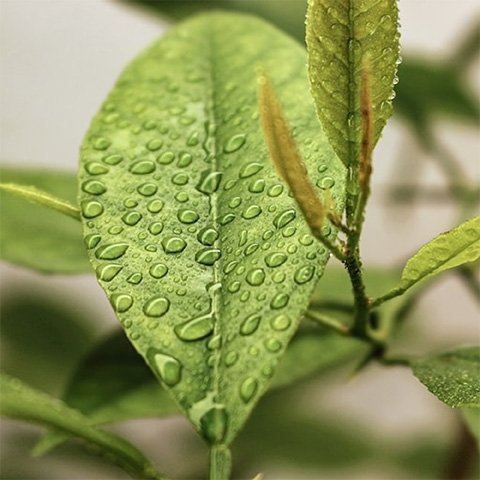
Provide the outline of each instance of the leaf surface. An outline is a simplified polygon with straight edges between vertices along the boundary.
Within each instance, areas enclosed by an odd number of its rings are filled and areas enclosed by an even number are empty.
[[[72,274],[90,272],[91,270],[82,235],[82,228],[79,222],[42,206],[31,203],[0,190],[1,213],[0,218],[0,254],[2,259],[12,263],[48,273]],[[3,167],[0,172],[2,182],[13,182],[31,186],[48,192],[67,201],[72,204],[76,205],[77,182],[75,175],[63,172],[43,170],[23,170],[7,167]]]
[[[0,411],[3,416],[14,419],[22,420],[50,427],[54,427],[63,432],[83,440],[99,448],[98,453],[103,455],[132,474],[136,478],[165,478],[158,475],[140,451],[123,439],[115,435],[92,426],[88,418],[57,400],[37,390],[31,388],[16,378],[1,373],[0,380],[0,390],[2,401],[0,405]]]
[[[436,396],[442,401],[452,407],[480,407],[480,346],[462,348],[446,353],[413,361],[412,366],[415,376]]]
[[[93,122],[82,147],[80,203],[91,262],[131,341],[203,436],[211,443],[230,443],[259,397],[266,389],[279,359],[294,333],[314,287],[328,259],[328,252],[314,241],[295,204],[272,167],[260,130],[256,93],[256,64],[263,64],[273,78],[312,180],[320,193],[327,177],[336,205],[343,206],[344,168],[315,127],[315,113],[309,97],[304,50],[289,38],[263,22],[243,15],[211,14],[186,21],[142,53],[124,72]],[[327,224],[325,234],[333,238],[337,232]]]
[[[476,217],[463,223],[459,226],[447,232],[441,234],[425,245],[412,257],[408,261],[404,268],[399,286],[400,290],[405,290],[421,280],[430,276],[438,274],[445,270],[456,267],[465,263],[476,261],[480,256],[480,217]]]
[[[374,123],[373,130],[374,145],[378,140],[387,120],[392,113],[393,86],[396,81],[396,71],[399,54],[398,9],[396,0],[348,0],[340,2],[333,0],[309,0],[306,27],[306,38],[309,55],[308,64],[311,88],[320,122],[334,150],[346,166],[357,164],[361,145],[361,119],[360,98],[362,69],[367,61],[369,68]]]

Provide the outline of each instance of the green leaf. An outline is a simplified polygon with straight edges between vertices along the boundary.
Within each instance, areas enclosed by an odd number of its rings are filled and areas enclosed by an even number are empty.
[[[127,67],[88,131],[82,150],[80,201],[91,262],[131,341],[203,436],[211,443],[230,443],[269,382],[279,360],[298,325],[315,284],[330,254],[314,241],[295,204],[272,168],[259,125],[256,92],[256,64],[263,64],[278,84],[278,93],[306,164],[312,171],[312,181],[322,188],[328,181],[336,206],[343,207],[344,169],[315,126],[315,111],[309,99],[304,49],[266,23],[247,16],[228,14],[202,15],[179,26],[149,48]],[[333,239],[337,232],[327,224],[325,235]],[[91,175],[91,169],[106,169],[104,174]],[[91,190],[91,181],[100,182],[102,186]],[[322,163],[316,171],[312,167],[319,157]]]
[[[42,206],[31,203],[0,190],[0,199],[2,207],[2,214],[0,218],[0,254],[2,259],[12,263],[49,273],[73,274],[91,271],[82,235],[81,225],[75,220],[59,214]],[[9,183],[20,183],[30,185],[35,188],[50,192],[54,196],[62,198],[69,203],[76,204],[76,189],[77,181],[74,175],[62,172],[43,170],[20,170],[12,168],[2,168],[0,172],[2,182]]]
[[[477,442],[478,447],[480,448],[480,408],[471,407],[473,408],[462,408],[461,411],[462,416],[467,426],[470,431],[474,436]]]
[[[412,366],[415,376],[436,396],[442,401],[452,407],[480,407],[480,347],[476,346],[458,349],[454,351],[426,358],[419,359],[412,362]]]
[[[37,390],[30,388],[19,380],[2,373],[0,379],[0,390],[1,396],[0,411],[2,415],[13,419],[22,420],[50,427],[54,427],[63,432],[83,440],[97,448],[99,454],[130,473],[134,478],[151,479],[158,479],[165,478],[157,473],[149,462],[140,451],[123,439],[111,433],[98,429],[91,425],[89,419],[61,402]]]
[[[463,264],[477,260],[480,256],[480,217],[476,217],[463,223],[459,226],[445,233],[441,234],[421,248],[413,257],[409,259],[402,273],[401,281],[399,287],[402,290],[406,290],[416,283],[430,276],[438,274],[445,270],[456,267]]]
[[[376,2],[369,0],[352,0],[340,2],[333,0],[309,0],[306,27],[306,38],[309,55],[308,64],[310,82],[319,120],[334,150],[346,166],[357,165],[361,143],[361,121],[360,96],[362,71],[367,61],[369,67],[374,124],[373,129],[374,146],[378,140],[387,120],[392,113],[393,86],[396,81],[396,71],[399,54],[398,9],[396,0],[384,0]]]

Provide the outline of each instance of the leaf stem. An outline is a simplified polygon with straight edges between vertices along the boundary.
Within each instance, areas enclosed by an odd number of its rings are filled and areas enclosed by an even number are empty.
[[[212,445],[210,453],[210,480],[227,480],[230,478],[231,470],[231,453],[228,447],[224,445]]]
[[[309,308],[306,313],[305,316],[310,319],[342,335],[346,336],[350,335],[350,327],[340,322],[333,318],[321,314],[312,309]]]
[[[372,301],[370,307],[373,309],[379,306],[385,302],[392,299],[397,297],[405,293],[406,289],[398,287],[396,287],[385,294],[379,297]]]

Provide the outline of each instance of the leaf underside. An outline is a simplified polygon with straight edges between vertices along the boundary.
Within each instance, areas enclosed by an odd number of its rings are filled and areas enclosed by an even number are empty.
[[[316,125],[314,108],[309,98],[304,49],[266,23],[244,15],[213,13],[185,22],[146,50],[128,66],[90,127],[81,150],[80,199],[86,241],[93,267],[131,341],[198,430],[210,443],[230,443],[267,385],[308,303],[309,297],[330,255],[314,241],[294,202],[273,169],[261,134],[256,96],[256,66],[261,63],[270,72],[308,169],[321,198],[327,183],[338,206],[343,206],[344,169]],[[333,239],[337,232],[327,223],[324,233]]]
[[[320,122],[334,150],[346,166],[358,163],[361,141],[361,119],[360,98],[362,70],[368,61],[374,123],[373,128],[374,146],[379,138],[387,120],[392,114],[393,89],[399,55],[398,10],[396,0],[348,0],[340,2],[336,0],[309,0],[306,27],[306,37],[309,54],[309,73],[311,88]]]
[[[473,347],[467,347],[450,352],[424,359],[420,359],[412,362],[413,371],[416,377],[436,396],[442,401],[452,407],[480,407],[480,347],[475,346]]]

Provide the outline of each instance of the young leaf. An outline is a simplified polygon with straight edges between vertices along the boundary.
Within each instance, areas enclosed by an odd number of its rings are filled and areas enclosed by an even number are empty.
[[[158,474],[143,454],[125,440],[111,433],[99,429],[91,425],[89,419],[61,402],[37,390],[30,388],[19,380],[4,374],[0,374],[0,390],[1,396],[0,411],[2,415],[9,418],[27,421],[49,427],[53,427],[67,434],[83,440],[97,448],[98,453],[130,473],[134,478],[149,479],[165,479],[162,475]]]
[[[374,144],[378,141],[385,124],[392,112],[393,87],[395,82],[396,66],[399,55],[398,10],[396,0],[348,0],[340,2],[336,0],[309,0],[306,27],[306,37],[309,56],[308,66],[311,88],[320,122],[334,150],[346,166],[356,165],[359,159],[361,144],[361,123],[360,98],[362,63],[368,57],[371,74],[370,80],[374,122],[373,133]]]
[[[480,407],[480,347],[475,346],[460,349],[432,357],[419,359],[412,362],[413,373],[430,391],[442,401],[452,407]]]
[[[330,254],[314,241],[294,202],[273,170],[258,122],[255,64],[262,64],[278,82],[280,98],[285,98],[285,110],[296,132],[296,140],[309,168],[319,156],[323,163],[311,174],[314,184],[330,187],[337,207],[343,208],[344,169],[315,127],[315,112],[309,100],[304,51],[297,43],[263,22],[248,16],[216,13],[195,18],[177,27],[128,66],[89,129],[82,148],[80,203],[91,262],[132,343],[198,430],[210,443],[230,443],[267,385],[306,308],[312,290]],[[103,166],[107,171],[99,176],[91,174],[91,165]],[[332,229],[324,234],[333,240],[337,232]]]
[[[401,290],[406,290],[419,281],[432,275],[436,275],[447,269],[453,268],[468,262],[472,262],[476,260],[480,257],[480,217],[476,217],[465,222],[459,226],[445,233],[441,234],[421,248],[407,263],[402,273],[401,281],[399,286]]]
[[[81,223],[42,206],[33,204],[10,194],[0,189],[0,199],[2,210],[0,217],[0,255],[2,259],[12,263],[31,268],[47,273],[75,274],[91,271],[82,235]],[[42,170],[20,170],[12,168],[2,168],[0,172],[2,182],[27,184],[39,189],[47,191],[71,204],[76,204],[76,188],[77,182],[75,175],[62,172]]]

